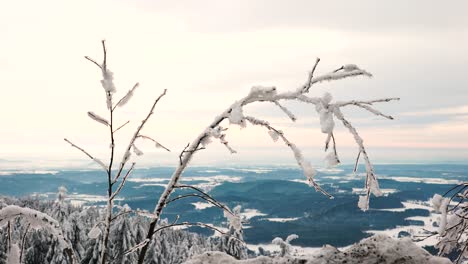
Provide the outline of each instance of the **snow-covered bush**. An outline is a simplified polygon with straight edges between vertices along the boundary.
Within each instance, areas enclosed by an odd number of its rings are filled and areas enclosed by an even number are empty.
[[[435,247],[439,250],[439,255],[447,255],[452,254],[456,256],[455,263],[463,263],[464,261],[468,261],[468,182],[464,182],[454,187],[442,196],[436,193],[432,199],[433,207],[435,211],[441,214],[437,234],[430,234],[439,236],[439,240]]]
[[[293,240],[297,239],[299,236],[295,234],[291,234],[285,240],[281,239],[283,238],[277,237],[272,240],[272,243],[279,246],[280,248],[280,252],[279,256],[282,257],[291,255],[291,246],[290,242]]]
[[[17,205],[8,205],[0,210],[0,229],[6,225],[10,225],[17,217],[23,218],[27,224],[26,233],[28,228],[38,229],[43,228],[53,235],[60,249],[63,250],[63,256],[67,256],[70,263],[77,263],[76,257],[74,253],[73,248],[69,241],[64,236],[61,227],[57,221],[48,215],[39,211],[30,208],[15,206]],[[10,240],[9,251],[10,254],[8,258],[9,260],[14,259],[19,251],[18,244],[12,243]],[[9,227],[9,233],[11,233],[11,227]],[[11,254],[15,256],[10,256]]]

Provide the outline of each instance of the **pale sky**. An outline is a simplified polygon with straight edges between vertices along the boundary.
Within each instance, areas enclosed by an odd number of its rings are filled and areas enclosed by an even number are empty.
[[[156,150],[150,144],[139,143],[140,147],[147,154],[139,162],[144,166],[175,165],[180,150],[191,141],[219,114],[234,101],[246,95],[252,85],[274,85],[283,91],[294,89],[303,83],[316,57],[322,58],[316,73],[325,73],[347,63],[354,63],[374,74],[373,78],[357,78],[317,85],[311,89],[311,96],[319,96],[328,91],[338,100],[401,97],[401,101],[376,106],[381,110],[395,117],[393,121],[384,120],[354,108],[346,109],[345,113],[361,133],[374,163],[467,162],[468,156],[468,1],[306,1],[252,0],[230,1],[98,1],[94,0],[66,1],[61,0],[21,1],[0,0],[0,83],[1,94],[0,165],[6,169],[20,164],[35,167],[83,166],[91,161],[62,141],[65,136],[104,160],[107,156],[109,142],[106,128],[88,118],[85,112],[92,111],[106,116],[105,100],[98,69],[82,57],[86,55],[101,60],[100,39],[106,39],[109,53],[109,67],[114,73],[120,97],[137,82],[141,84],[131,102],[117,113],[117,119],[123,123],[129,119],[134,122],[119,133],[117,147],[123,148],[136,125],[146,114],[153,100],[166,88],[168,93],[157,107],[156,113],[144,132],[156,138],[174,151],[169,154]],[[233,156],[215,142],[197,156],[194,164],[293,164],[294,160],[286,147],[272,141],[263,129],[231,127],[227,139],[239,153]],[[247,108],[250,113],[269,121],[285,131],[315,164],[323,164],[323,142],[326,136],[320,133],[317,114],[310,105],[288,104],[300,120],[293,124],[271,105],[264,104]],[[341,125],[336,129],[338,145],[344,163],[352,163],[357,152],[353,139]]]

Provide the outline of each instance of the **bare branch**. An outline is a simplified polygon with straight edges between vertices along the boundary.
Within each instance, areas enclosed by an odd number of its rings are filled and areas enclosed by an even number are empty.
[[[125,184],[128,177],[131,173],[133,170],[136,163],[132,163],[131,167],[130,167],[120,183],[116,191],[111,195],[110,200],[113,200],[120,192]]]
[[[93,63],[97,66],[102,70],[103,69],[101,65],[91,58],[87,56],[84,56],[84,58]]]
[[[334,105],[338,107],[342,107],[352,105],[364,104],[371,105],[374,103],[397,101],[401,99],[399,98],[383,98],[385,99],[380,99],[364,101],[360,100],[355,100],[340,102],[339,101],[333,104]]]
[[[82,148],[76,145],[67,139],[65,137],[64,140],[65,141],[68,143],[73,147],[81,151],[82,152],[95,162],[100,166],[107,172],[108,172],[106,165],[100,160],[96,158],[91,155],[86,151]]]
[[[119,130],[131,122],[129,121],[126,122],[113,131],[114,134]]]
[[[356,159],[355,165],[353,169],[353,173],[356,173],[358,168],[360,155],[361,155],[361,151],[359,151]]]
[[[319,62],[320,62],[320,58],[316,58],[315,64],[314,65],[310,73],[309,74],[308,80],[306,84],[304,85],[302,89],[302,93],[307,93],[312,85],[312,81],[314,73]]]
[[[138,138],[146,139],[154,142],[157,148],[162,148],[169,152],[171,151],[166,147],[164,146],[154,139],[148,136],[143,135],[139,135]]]
[[[201,147],[191,150],[187,150],[188,146],[189,148],[190,143],[188,143],[184,148],[179,155],[179,163],[182,164],[183,162],[183,158],[184,154],[188,153],[193,154],[193,153],[198,151],[206,149],[204,148],[206,147]]]

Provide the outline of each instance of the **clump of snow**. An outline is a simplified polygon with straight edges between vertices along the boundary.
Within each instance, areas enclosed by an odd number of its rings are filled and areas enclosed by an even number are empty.
[[[333,167],[339,164],[340,164],[340,162],[335,152],[332,151],[326,155],[325,160],[327,164],[328,167]]]
[[[396,263],[415,264],[448,264],[452,263],[449,259],[433,256],[429,253],[415,244],[408,238],[398,239],[394,239],[384,235],[375,235],[365,239],[343,251],[341,251],[334,247],[327,245],[312,255],[299,257],[268,257],[264,256],[251,259],[242,260],[238,260],[222,252],[206,252],[191,259],[185,262],[187,264],[213,264],[217,263],[230,264],[264,264],[268,263],[275,264],[289,264],[293,263],[314,264],[336,263],[359,264],[392,264]]]
[[[271,87],[259,86],[253,86],[248,96],[250,98],[260,98],[269,97],[273,96],[277,94],[277,90],[276,87],[272,86]]]
[[[255,209],[245,209],[244,212],[241,213],[241,216],[246,220],[248,220],[254,217],[259,216],[265,216],[268,214],[261,213],[259,210]]]
[[[242,126],[242,127],[245,126],[245,122],[244,118],[243,111],[241,104],[237,103],[232,109],[229,115],[229,120],[231,124],[236,124]]]
[[[266,220],[272,222],[282,222],[280,223],[295,221],[299,219],[299,217],[294,217],[290,218],[263,218],[259,220]]]
[[[321,99],[320,97],[320,103],[316,104],[316,110],[319,115],[322,134],[323,133],[329,134],[332,133],[335,125],[333,118],[333,112],[329,110],[329,105],[332,99],[332,98],[331,94],[327,93],[325,93]]]
[[[194,205],[196,210],[203,210],[207,208],[209,208],[215,206],[211,203],[205,202],[196,202],[191,204]]]
[[[277,132],[273,130],[269,130],[268,133],[274,142],[278,141],[279,137],[279,136],[278,132]]]
[[[97,122],[107,126],[109,126],[109,122],[104,118],[98,115],[93,112],[90,111],[87,113],[89,117]]]
[[[232,211],[232,214],[226,211],[224,211],[224,216],[228,221],[230,227],[235,228],[233,229],[240,232],[242,229],[242,222],[240,210],[241,210],[241,206],[239,205],[235,207],[234,207]]]
[[[101,231],[98,226],[93,227],[90,231],[89,230],[88,237],[91,239],[97,239],[101,233]]]
[[[288,256],[291,254],[291,248],[292,250],[290,243],[291,241],[296,239],[300,237],[299,236],[295,234],[291,234],[285,240],[281,239],[283,238],[277,237],[272,240],[272,243],[279,246],[280,248],[280,255],[281,257]]]
[[[358,206],[361,210],[366,211],[369,207],[369,196],[365,195],[360,195],[359,197]]]

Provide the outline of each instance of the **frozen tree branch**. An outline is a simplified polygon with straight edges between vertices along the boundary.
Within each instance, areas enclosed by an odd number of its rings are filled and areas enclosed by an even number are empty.
[[[247,122],[267,128],[271,137],[275,140],[280,138],[292,151],[297,162],[302,169],[310,185],[318,191],[331,198],[332,196],[320,187],[313,179],[315,170],[302,154],[297,147],[286,138],[283,132],[274,128],[266,121],[253,117],[244,116],[243,107],[256,102],[273,102],[294,121],[295,116],[280,104],[280,100],[298,101],[314,105],[316,110],[319,114],[322,132],[327,134],[333,140],[334,117],[341,121],[354,137],[357,144],[366,162],[367,176],[365,187],[368,191],[366,196],[360,198],[359,207],[364,210],[368,209],[369,194],[380,195],[377,180],[361,139],[357,131],[345,118],[339,108],[351,103],[344,102],[339,105],[331,103],[332,98],[330,94],[326,94],[322,97],[309,97],[305,95],[310,89],[312,85],[327,81],[337,80],[357,76],[366,76],[371,77],[372,75],[352,64],[348,64],[333,72],[318,76],[314,76],[319,59],[317,59],[304,85],[295,90],[279,93],[276,87],[253,86],[247,96],[236,101],[209,124],[206,128],[192,143],[187,145],[179,156],[179,165],[175,170],[170,180],[155,207],[147,234],[146,239],[150,241],[155,233],[160,216],[171,195],[178,183],[183,172],[196,152],[204,147],[214,138],[218,139],[234,154],[234,150],[228,145],[225,132],[227,130],[220,125],[226,119],[231,124],[245,127]],[[148,247],[148,243],[141,247],[137,264],[143,264]],[[339,162],[336,151],[336,144],[334,141],[333,164]],[[394,99],[380,99],[369,102],[367,106],[374,102],[386,102]],[[372,108],[363,108],[378,115],[384,115]],[[355,106],[362,107],[363,103]]]

